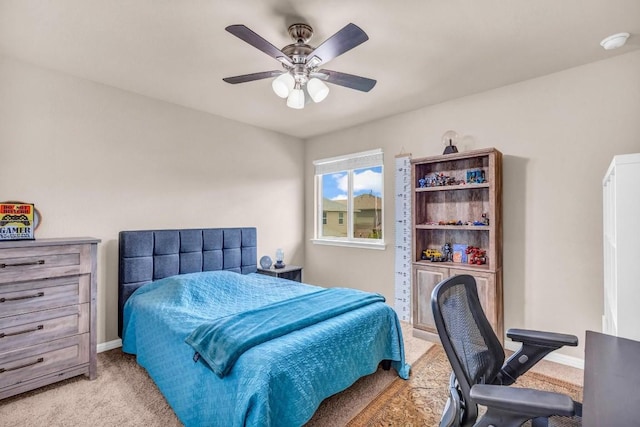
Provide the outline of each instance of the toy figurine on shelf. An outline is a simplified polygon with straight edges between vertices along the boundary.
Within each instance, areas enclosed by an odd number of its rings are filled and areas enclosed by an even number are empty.
[[[484,225],[489,225],[489,221],[488,214],[483,212],[482,217],[484,221]]]
[[[423,178],[422,178],[418,180],[418,184],[420,188],[424,188],[428,185],[426,185],[426,180]]]
[[[468,246],[466,250],[466,254],[468,255],[467,259],[469,264],[473,264],[478,265],[486,264],[486,250],[481,249],[477,247],[472,246]]]
[[[453,253],[452,248],[450,243],[445,243],[442,248],[443,256],[444,257],[446,262],[452,262],[453,257]]]
[[[434,262],[442,261],[443,256],[441,252],[439,250],[430,248],[423,251],[421,259],[426,260],[428,260]]]
[[[479,184],[484,183],[486,182],[485,173],[485,171],[481,169],[478,169],[474,170],[468,170],[466,174],[466,182],[469,183],[475,183]]]

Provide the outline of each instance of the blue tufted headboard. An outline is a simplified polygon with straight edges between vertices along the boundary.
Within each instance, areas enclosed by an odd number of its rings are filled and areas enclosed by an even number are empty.
[[[255,227],[245,228],[220,228],[196,229],[121,231],[119,235],[119,272],[118,327],[119,335],[122,336],[123,318],[123,307],[130,295],[139,287],[149,282],[174,275],[205,271],[227,270],[245,274],[257,272],[257,235]]]

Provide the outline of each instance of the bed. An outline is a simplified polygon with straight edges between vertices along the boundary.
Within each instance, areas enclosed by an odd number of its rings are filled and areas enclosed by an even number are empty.
[[[119,233],[119,327],[124,352],[136,355],[137,362],[146,369],[182,423],[188,426],[300,426],[307,422],[324,399],[349,387],[359,378],[375,372],[380,363],[389,363],[401,378],[408,378],[410,366],[405,363],[400,323],[395,313],[379,295],[343,288],[325,288],[257,274],[256,228],[242,228],[123,231]],[[296,319],[292,314],[304,312],[308,315]]]

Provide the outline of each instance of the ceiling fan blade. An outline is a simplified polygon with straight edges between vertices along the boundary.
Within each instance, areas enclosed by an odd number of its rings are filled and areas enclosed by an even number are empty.
[[[263,79],[274,77],[281,75],[284,71],[268,71],[264,72],[261,72],[249,74],[230,77],[222,78],[225,82],[233,84],[241,83]]]
[[[224,28],[229,32],[251,45],[262,51],[268,55],[290,66],[293,66],[289,58],[280,50],[256,33],[244,25],[232,25]]]
[[[340,72],[325,69],[321,69],[311,75],[317,77],[330,83],[361,91],[368,92],[376,85],[377,81],[372,79]]]
[[[307,63],[314,67],[327,62],[336,57],[359,45],[368,40],[367,34],[361,29],[353,23],[350,23],[336,33],[307,55]],[[314,55],[318,59],[313,59]]]

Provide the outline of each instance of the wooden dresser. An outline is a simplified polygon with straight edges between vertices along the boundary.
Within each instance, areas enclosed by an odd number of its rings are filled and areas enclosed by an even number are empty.
[[[0,399],[4,398],[71,377],[83,374],[94,380],[97,375],[96,343],[97,249],[98,239],[84,237],[80,238],[42,239],[23,241],[0,242]]]

